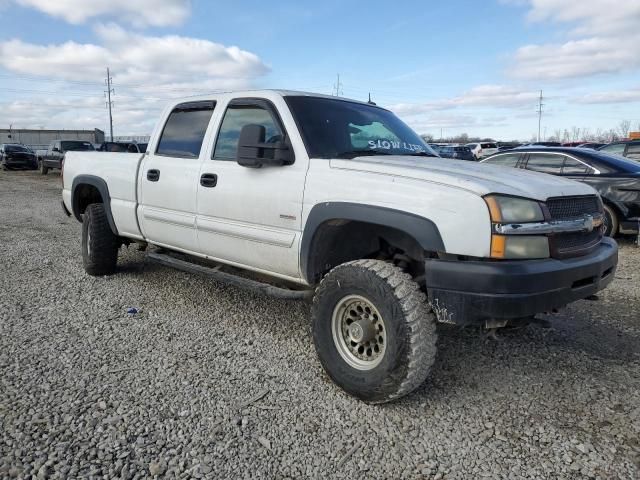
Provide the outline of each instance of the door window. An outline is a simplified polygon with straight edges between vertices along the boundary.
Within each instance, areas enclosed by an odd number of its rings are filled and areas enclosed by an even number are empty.
[[[266,109],[258,105],[232,104],[227,109],[218,134],[214,151],[212,158],[215,160],[235,161],[241,129],[247,125],[260,125],[266,128],[265,143],[274,143],[284,140],[284,136],[282,130],[271,113]]]
[[[179,105],[171,112],[164,127],[156,152],[156,154],[166,156],[188,158],[198,158],[200,153],[205,134],[215,105],[214,102],[195,102],[193,103]]]
[[[628,147],[626,157],[632,159],[636,160],[640,160],[640,143],[636,144],[629,144]]]
[[[482,163],[486,163],[495,165],[499,165],[509,167],[516,167],[520,157],[520,154],[514,153],[505,154],[493,156],[488,159],[483,161]]]
[[[591,173],[592,169],[586,165],[572,158],[566,157],[562,170],[562,173],[568,175],[577,175]]]
[[[563,155],[544,153],[531,153],[528,160],[526,168],[534,171],[552,174],[560,174],[562,169],[564,159]]]

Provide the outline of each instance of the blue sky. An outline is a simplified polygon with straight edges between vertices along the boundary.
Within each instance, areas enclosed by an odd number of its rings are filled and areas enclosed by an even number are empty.
[[[115,135],[149,133],[162,106],[170,98],[232,88],[287,88],[332,93],[339,72],[345,97],[365,99],[370,91],[374,101],[395,111],[420,133],[452,135],[462,133],[505,139],[530,139],[537,131],[537,94],[544,90],[543,133],[548,137],[573,126],[589,133],[620,129],[621,120],[629,120],[634,131],[640,126],[640,0],[621,1],[613,10],[609,0],[450,0],[446,2],[327,0],[323,2],[281,1],[274,6],[264,1],[207,2],[200,0],[59,0],[0,0],[0,125],[12,123],[15,127],[106,128],[107,120],[102,92],[105,66],[111,66],[115,89]]]

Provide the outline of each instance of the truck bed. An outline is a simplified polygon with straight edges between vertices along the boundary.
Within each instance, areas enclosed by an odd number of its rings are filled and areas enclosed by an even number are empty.
[[[72,210],[71,200],[72,182],[77,181],[83,175],[98,177],[106,181],[108,185],[111,209],[118,232],[122,235],[142,239],[143,237],[136,218],[138,169],[145,154],[137,153],[84,152],[67,152],[64,163],[63,192],[63,199],[68,209]]]

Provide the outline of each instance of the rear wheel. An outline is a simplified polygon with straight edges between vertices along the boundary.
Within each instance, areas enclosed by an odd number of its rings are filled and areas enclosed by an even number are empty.
[[[610,237],[614,237],[618,232],[619,225],[619,221],[617,215],[613,209],[609,205],[604,205],[604,212],[605,216],[604,220],[605,228],[605,235]]]
[[[326,275],[317,289],[312,308],[312,323],[314,343],[322,365],[334,382],[348,393],[367,402],[376,403],[388,402],[406,395],[423,383],[434,361],[436,352],[436,334],[435,319],[424,294],[410,276],[391,264],[375,260],[359,260],[340,265]]]
[[[91,204],[86,208],[82,226],[82,237],[83,263],[85,270],[88,274],[93,276],[106,275],[114,273],[116,269],[118,251],[120,244],[118,237],[111,230],[103,204]]]
[[[49,168],[44,165],[44,161],[42,159],[40,162],[40,173],[43,175],[47,175],[49,170]]]

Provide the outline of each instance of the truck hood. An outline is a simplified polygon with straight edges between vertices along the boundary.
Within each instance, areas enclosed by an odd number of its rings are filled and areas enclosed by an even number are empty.
[[[497,193],[518,196],[543,201],[550,197],[580,195],[595,195],[596,191],[586,184],[556,176],[514,168],[498,166],[468,161],[447,159],[436,157],[426,157],[386,155],[382,156],[366,156],[349,159],[330,159],[331,168],[342,169],[381,174],[433,182],[467,190],[482,196],[491,193]]]

